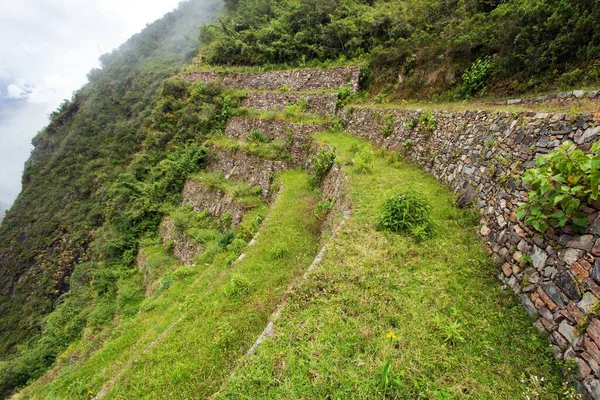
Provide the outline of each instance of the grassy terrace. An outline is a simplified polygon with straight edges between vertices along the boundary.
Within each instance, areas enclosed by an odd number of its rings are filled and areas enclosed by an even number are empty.
[[[584,99],[579,100],[574,100],[564,105],[549,103],[545,103],[514,105],[496,105],[488,103],[484,101],[471,101],[440,103],[432,102],[414,102],[410,101],[392,102],[380,104],[375,103],[368,100],[364,100],[354,103],[349,107],[360,108],[380,108],[389,109],[398,108],[420,110],[439,111],[441,110],[446,111],[457,112],[469,110],[476,110],[499,111],[513,113],[531,112],[550,113],[562,113],[573,117],[587,113],[598,113],[600,108],[600,104],[599,100]]]
[[[247,351],[264,328],[291,281],[300,276],[312,261],[318,249],[318,228],[316,219],[310,217],[317,201],[317,193],[308,189],[308,174],[295,170],[279,174],[282,191],[272,208],[255,245],[248,248],[245,259],[231,265],[244,248],[249,236],[241,234],[228,245],[214,243],[197,262],[195,267],[181,268],[171,275],[171,284],[163,288],[157,296],[145,300],[139,315],[121,324],[104,346],[89,358],[69,365],[70,356],[76,356],[78,347],[84,347],[84,342],[76,344],[62,357],[66,361],[21,393],[20,398],[49,399],[89,399],[103,388],[107,388],[106,398],[142,399],[147,398],[204,398],[214,393],[232,370],[236,360]],[[241,224],[256,225],[257,214],[248,213],[248,219]]]
[[[226,399],[363,399],[399,398],[448,399],[454,398],[497,399],[537,398],[550,399],[564,398],[562,384],[566,380],[559,362],[554,361],[545,339],[538,337],[521,306],[510,292],[501,290],[495,276],[497,269],[484,252],[475,232],[478,217],[454,207],[452,194],[429,175],[410,165],[399,161],[397,154],[375,151],[370,174],[349,165],[357,153],[369,152],[371,145],[359,139],[341,134],[318,134],[319,140],[337,148],[339,161],[345,166],[351,180],[352,218],[331,245],[325,259],[292,294],[275,329],[275,338],[265,342],[252,358],[243,358],[234,376],[227,380],[215,398]],[[433,216],[437,226],[435,238],[417,244],[410,238],[377,230],[376,221],[380,207],[388,197],[409,186],[424,193],[433,205]],[[392,361],[389,377],[392,382],[385,392],[381,383],[382,369],[388,359]],[[387,339],[391,331],[397,339]]]

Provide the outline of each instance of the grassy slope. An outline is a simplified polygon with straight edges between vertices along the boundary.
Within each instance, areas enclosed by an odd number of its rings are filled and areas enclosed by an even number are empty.
[[[246,258],[231,268],[227,268],[229,253],[218,254],[212,263],[206,265],[200,261],[198,269],[183,269],[192,272],[175,278],[172,286],[157,297],[146,302],[140,315],[121,326],[110,341],[87,361],[73,367],[65,366],[37,382],[22,393],[22,398],[88,398],[88,394],[95,394],[108,382],[116,377],[115,385],[105,398],[203,398],[217,390],[224,378],[230,373],[234,361],[248,349],[264,328],[290,281],[302,273],[312,261],[318,246],[318,227],[315,219],[309,216],[316,203],[317,193],[308,190],[308,174],[298,171],[290,171],[280,175],[283,191],[271,211],[256,244],[248,249]],[[146,354],[141,355],[158,336],[176,321],[179,321],[157,346]]]
[[[324,261],[293,295],[276,327],[276,336],[258,349],[257,355],[244,361],[233,377],[228,380],[216,397],[231,399],[253,399],[382,398],[381,370],[388,357],[392,359],[391,377],[398,380],[398,387],[388,389],[388,396],[399,398],[483,398],[506,399],[522,398],[533,376],[544,377],[546,382],[541,398],[557,398],[563,377],[544,340],[538,337],[521,307],[509,292],[501,290],[494,276],[496,269],[482,249],[475,232],[476,218],[453,207],[453,198],[450,192],[421,170],[395,161],[393,154],[375,158],[372,174],[358,174],[347,168],[351,180],[354,214],[347,226],[334,241]],[[433,216],[438,227],[435,239],[418,244],[406,237],[377,231],[375,222],[379,208],[385,199],[409,186],[424,192],[433,204]],[[340,158],[345,163],[353,157],[351,149],[368,144],[347,135],[322,134],[319,139],[337,147]],[[392,330],[399,339],[392,345],[385,335]]]

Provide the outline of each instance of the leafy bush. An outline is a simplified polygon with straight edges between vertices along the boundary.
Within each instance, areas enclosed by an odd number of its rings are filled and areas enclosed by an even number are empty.
[[[379,223],[381,227],[392,232],[410,234],[416,241],[420,241],[433,237],[435,226],[430,217],[431,206],[427,199],[420,193],[412,190],[406,190],[388,199],[384,204],[382,212],[379,218]]]
[[[305,112],[308,110],[309,102],[307,98],[301,97],[303,98],[299,98],[296,104],[299,108],[301,112]]]
[[[462,87],[463,96],[468,97],[478,92],[484,88],[488,80],[491,76],[493,65],[489,57],[477,59],[471,66],[470,68],[466,70],[462,77],[463,82]]]
[[[423,112],[420,119],[420,123],[423,128],[424,129],[429,132],[433,132],[436,128],[437,126],[437,122],[435,118],[431,112],[430,111],[427,111]]]
[[[343,108],[351,101],[353,94],[352,88],[348,85],[345,85],[338,90],[338,94],[337,107],[341,109],[342,108]]]
[[[394,123],[393,116],[391,115],[387,115],[385,125],[384,124],[382,135],[387,138],[387,137],[391,136],[394,132]]]
[[[315,210],[313,214],[317,221],[322,222],[327,216],[332,209],[333,207],[333,203],[331,199],[327,199],[326,201],[319,201]]]
[[[356,154],[352,161],[354,171],[358,173],[366,174],[372,172],[372,165],[374,157],[374,154],[372,150],[368,148],[366,148]]]
[[[335,150],[322,148],[314,159],[312,165],[313,175],[315,180],[317,184],[321,182],[325,177],[334,164],[336,158],[336,154]]]
[[[587,227],[588,221],[587,215],[580,208],[590,201],[598,199],[598,187],[600,183],[600,142],[595,143],[588,155],[580,150],[571,142],[567,142],[555,150],[537,158],[535,167],[529,170],[524,174],[523,183],[530,186],[528,202],[519,208],[517,215],[520,220],[524,218],[524,222],[540,232],[545,232],[549,226],[560,227],[570,224],[578,231],[582,231]]]

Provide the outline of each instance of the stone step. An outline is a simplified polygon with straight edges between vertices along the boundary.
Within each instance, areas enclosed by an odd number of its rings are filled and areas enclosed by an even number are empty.
[[[267,110],[283,111],[288,105],[297,105],[300,100],[307,100],[307,105],[306,112],[312,113],[321,116],[334,116],[337,111],[338,93],[317,93],[269,92],[251,91],[242,103],[243,107],[251,108],[262,111]]]
[[[245,212],[255,207],[240,199],[236,198],[234,194],[230,193],[222,187],[218,186],[216,187],[208,182],[201,179],[190,179],[186,180],[182,194],[182,205],[188,205],[198,212],[206,211],[213,217],[219,218],[228,213],[232,219],[232,226],[236,226],[240,223]]]
[[[220,81],[224,86],[252,90],[277,90],[284,88],[295,91],[327,89],[333,90],[349,84],[353,91],[359,91],[359,83],[360,67],[356,66],[322,69],[304,69],[247,73],[223,72],[210,71],[202,72],[188,72],[181,75],[183,79],[189,82],[199,82],[206,83]]]

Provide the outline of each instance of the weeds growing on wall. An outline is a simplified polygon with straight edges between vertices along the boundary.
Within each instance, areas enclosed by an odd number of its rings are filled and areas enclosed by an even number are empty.
[[[595,143],[587,154],[580,150],[571,142],[566,142],[557,149],[536,159],[536,165],[524,174],[523,183],[530,187],[528,202],[519,208],[517,216],[539,232],[545,232],[549,226],[561,228],[568,224],[578,231],[584,231],[588,224],[588,217],[581,209],[589,200],[598,200],[600,179],[600,142]]]

